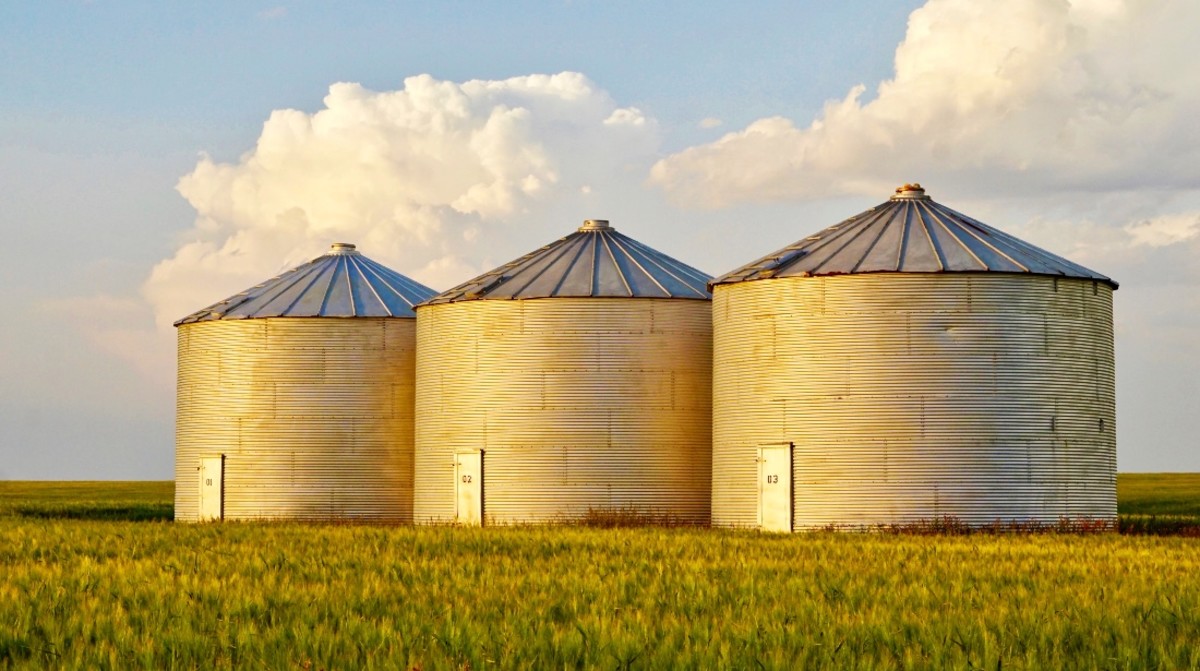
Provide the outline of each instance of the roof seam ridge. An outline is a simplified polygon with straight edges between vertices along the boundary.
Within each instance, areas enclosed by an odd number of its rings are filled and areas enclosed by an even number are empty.
[[[669,296],[670,292],[665,289],[654,277],[623,248],[615,238],[610,241],[608,235],[604,235],[604,242],[609,255],[630,297],[635,295],[631,285],[621,268],[612,249],[612,245],[617,245],[624,253],[625,257],[630,259],[648,278],[666,294]]]
[[[686,274],[695,274],[693,281],[702,281],[707,289],[707,282],[714,278],[698,270],[672,258],[657,252],[653,254],[649,253],[655,251],[636,240],[624,235],[620,236],[629,243],[629,247],[641,254],[648,261],[678,281],[690,290],[704,298],[711,297],[707,291],[699,291],[685,279],[655,258],[655,254],[661,256],[664,261],[669,261],[678,266],[677,270]]]
[[[863,227],[863,223],[869,219],[863,218],[860,222],[856,217],[843,221],[839,226],[845,226],[834,233],[836,234],[830,237],[829,244],[832,244],[833,240],[841,238],[843,234],[847,234],[854,230],[852,235],[824,259],[815,265],[809,272],[815,274],[818,270],[851,244],[857,240],[870,226]],[[806,258],[813,255],[810,253],[799,258]]]
[[[881,210],[870,224],[867,225],[868,228],[877,221],[883,220],[883,224],[880,228],[879,232],[875,237],[859,259],[852,268],[851,272],[857,272],[858,270],[882,238],[887,231],[892,216],[884,217],[885,212],[891,213],[890,207],[887,211]]]
[[[914,210],[916,210],[922,230],[938,265],[939,272],[946,270],[945,259],[939,245],[930,231],[926,218],[920,208],[920,201],[912,200]]]
[[[355,302],[355,297],[354,286],[350,279],[350,261],[351,255],[344,255],[343,258],[345,269],[344,277],[350,306],[351,316],[358,316],[358,307]]]
[[[301,299],[328,271],[332,264],[321,264],[312,266],[313,273],[311,278],[303,288],[288,304],[280,313],[280,315],[285,315],[293,309],[294,309]],[[280,292],[280,296],[285,292]]]
[[[957,233],[946,223],[944,214],[931,207],[926,206],[930,215],[939,226],[946,231],[971,258],[985,271],[991,269],[969,246],[962,241]],[[986,246],[991,247],[984,241],[979,241]],[[1023,267],[1022,265],[1013,261],[1019,267]],[[968,231],[965,232],[969,235],[973,235]]]
[[[529,261],[550,249],[555,245],[571,236],[567,235],[555,241],[545,245],[511,261],[438,294],[429,300],[440,303],[449,302],[454,302],[463,297],[468,297],[468,289],[477,286],[482,287],[481,291],[487,291],[497,285],[507,271],[520,267],[524,262]]]
[[[377,270],[372,262],[364,257],[363,267],[374,275],[378,281],[389,289],[411,308],[417,304],[407,298],[408,297],[390,282],[390,280]],[[390,315],[396,316],[386,304],[386,303],[372,285],[372,289],[384,304]]]
[[[908,244],[908,239],[911,232],[911,226],[912,214],[907,202],[903,204],[903,226],[897,252],[896,258],[894,264],[896,272],[902,272],[903,264],[907,250]]]
[[[592,252],[592,261],[590,271],[588,294],[590,296],[595,296],[597,287],[596,284],[598,280],[598,247],[593,238],[590,241]]]
[[[698,290],[690,283],[676,274],[669,268],[666,267],[652,256],[641,249],[644,246],[631,238],[625,238],[632,243],[631,247],[635,247],[639,253],[642,253],[645,259],[678,281],[686,288],[703,298],[711,298],[710,294],[706,291],[702,292]],[[647,273],[656,284],[662,288],[667,295],[671,296],[672,294],[648,273]],[[705,282],[705,288],[707,289],[707,282],[709,278],[698,278]]]
[[[284,272],[245,291],[241,292],[243,299],[232,305],[226,310],[224,314],[253,301],[268,295],[271,284],[283,279],[292,273],[296,273],[296,277],[284,284],[263,303],[269,304],[284,294],[294,286],[298,284],[313,270],[320,266],[317,262],[323,257],[318,257],[297,267]],[[249,293],[254,289],[262,289],[261,293],[253,294]],[[220,303],[209,307],[214,307]]]
[[[1010,255],[995,245],[986,240],[971,230],[964,228],[966,232],[977,240],[983,245],[1009,261],[1019,268],[1026,272],[1033,272],[1028,266],[1018,261]],[[1002,239],[1009,237],[996,229],[992,229],[992,227],[987,227],[989,234],[1000,233]],[[949,208],[944,208],[949,212],[962,219],[963,217],[953,210]],[[1013,237],[1012,241],[1016,241],[1021,246],[1025,245]],[[1026,249],[1027,253],[1032,249]]]
[[[340,265],[335,258],[335,262],[331,266],[333,270],[328,283],[324,289],[324,294],[317,314],[322,314],[326,312],[326,307],[333,290],[333,287],[336,286]]]
[[[1026,252],[1036,257],[1048,266],[1053,266],[1057,264],[1061,264],[1090,279],[1111,279],[1086,267],[1046,250],[1037,247],[1005,232],[977,221],[965,215],[955,212],[956,215],[985,229]]]
[[[562,288],[565,282],[577,265],[586,247],[586,243],[581,242],[574,254],[570,262],[551,291],[551,295],[556,295]]]
[[[372,283],[368,279],[363,269],[359,263],[356,257],[353,265],[356,272],[362,279],[363,284],[367,286],[371,293],[380,304],[388,316],[396,316],[380,295]]]
[[[553,249],[548,249],[544,255],[540,259],[548,259],[544,266],[534,274],[534,276],[510,294],[516,296],[526,289],[551,268],[557,261],[563,257],[567,249],[571,246],[570,243],[556,245]],[[571,238],[570,234],[562,240],[567,240]],[[525,267],[533,267],[532,262]],[[558,254],[552,254],[557,250]]]

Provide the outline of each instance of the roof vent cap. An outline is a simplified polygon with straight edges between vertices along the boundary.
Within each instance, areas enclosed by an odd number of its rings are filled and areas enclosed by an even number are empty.
[[[926,195],[925,191],[919,183],[907,183],[902,186],[896,188],[895,193],[890,200],[928,200],[931,198]]]
[[[609,230],[610,228],[609,221],[602,219],[589,219],[584,221],[583,225],[577,230],[582,231],[586,231]]]
[[[331,244],[328,254],[340,254],[345,255],[358,254],[355,244],[339,242]]]

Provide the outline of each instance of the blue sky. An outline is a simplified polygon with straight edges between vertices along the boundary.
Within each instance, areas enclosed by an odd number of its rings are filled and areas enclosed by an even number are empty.
[[[7,3],[0,8],[0,224],[9,255],[0,268],[0,297],[7,307],[0,344],[0,478],[168,478],[173,457],[173,333],[169,321],[320,252],[333,236],[350,237],[372,256],[440,290],[564,233],[586,217],[608,217],[622,230],[711,273],[723,272],[884,200],[894,183],[921,180],[937,200],[1117,278],[1119,464],[1122,470],[1198,470],[1196,394],[1199,370],[1200,138],[1191,121],[1200,110],[1200,80],[1177,60],[1200,16],[1185,0],[1128,6],[1122,0],[931,0],[926,2],[758,3]],[[456,179],[432,180],[408,164],[418,155]]]
[[[95,123],[126,132],[149,125],[147,142],[183,123],[204,149],[219,154],[242,150],[268,110],[284,107],[313,109],[330,82],[353,81],[378,90],[397,87],[407,75],[426,73],[445,80],[496,79],[537,72],[582,71],[626,104],[651,107],[668,125],[686,124],[700,111],[738,125],[783,109],[810,117],[826,98],[842,96],[846,81],[877,81],[887,75],[912,2],[748,3],[735,9],[722,3],[534,3],[383,3],[254,5],[245,3],[98,3],[7,5],[2,16],[3,60],[0,70],[7,92],[0,109],[19,120],[44,119],[47,125]]]
[[[498,79],[532,73],[583,72],[625,105],[646,107],[662,122],[664,148],[683,147],[719,135],[694,127],[702,117],[722,118],[726,129],[781,110],[811,117],[826,98],[843,95],[846,81],[875,81],[887,75],[895,43],[903,36],[906,14],[917,4],[893,2],[832,3],[812,10],[795,3],[755,3],[734,11],[720,4],[680,3],[645,6],[641,3],[285,3],[6,3],[0,10],[0,167],[11,194],[0,207],[0,225],[8,241],[26,246],[47,244],[76,263],[128,264],[129,277],[106,266],[100,277],[45,277],[33,259],[0,271],[5,286],[55,291],[85,282],[141,281],[144,268],[169,252],[194,215],[174,191],[175,182],[193,166],[199,151],[227,161],[250,149],[271,109],[316,110],[331,83],[350,80],[379,91],[398,88],[407,76],[428,73],[443,80]]]

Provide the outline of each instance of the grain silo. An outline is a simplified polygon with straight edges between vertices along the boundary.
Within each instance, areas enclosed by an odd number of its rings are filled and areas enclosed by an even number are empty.
[[[606,221],[590,220],[572,234],[417,306],[417,404],[415,499],[415,521],[502,524],[568,521],[593,512],[651,516],[704,525],[709,519],[711,432],[711,318],[708,276],[613,230]]]
[[[405,523],[412,521],[412,464],[415,321],[412,305],[437,293],[361,255],[352,244],[338,243],[320,257],[178,321],[178,361],[175,516],[177,520],[258,519],[364,520]]]
[[[972,525],[1009,521],[1053,522],[1065,518],[1116,519],[1112,293],[1116,282],[934,202],[918,185],[905,185],[887,202],[714,280],[714,385],[713,524],[784,530],[842,525],[857,526],[953,518]]]

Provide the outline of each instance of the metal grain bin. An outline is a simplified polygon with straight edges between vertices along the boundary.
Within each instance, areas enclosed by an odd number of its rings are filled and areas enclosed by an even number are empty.
[[[725,526],[757,526],[776,530],[903,523],[949,517],[975,525],[1003,521],[1053,522],[1065,517],[1115,520],[1115,420],[1112,292],[1118,285],[1111,279],[1035,247],[930,200],[918,185],[906,185],[885,203],[714,280],[714,387],[713,522]]]
[[[415,321],[412,305],[437,293],[361,255],[351,244],[335,244],[327,254],[178,321],[178,361],[175,518],[183,522],[210,519],[261,519],[366,520],[404,523],[412,521],[412,464]]]
[[[415,519],[419,523],[507,524],[569,521],[594,511],[706,524],[709,519],[711,432],[711,318],[708,276],[613,230],[606,221],[588,221],[576,232],[417,306]]]

